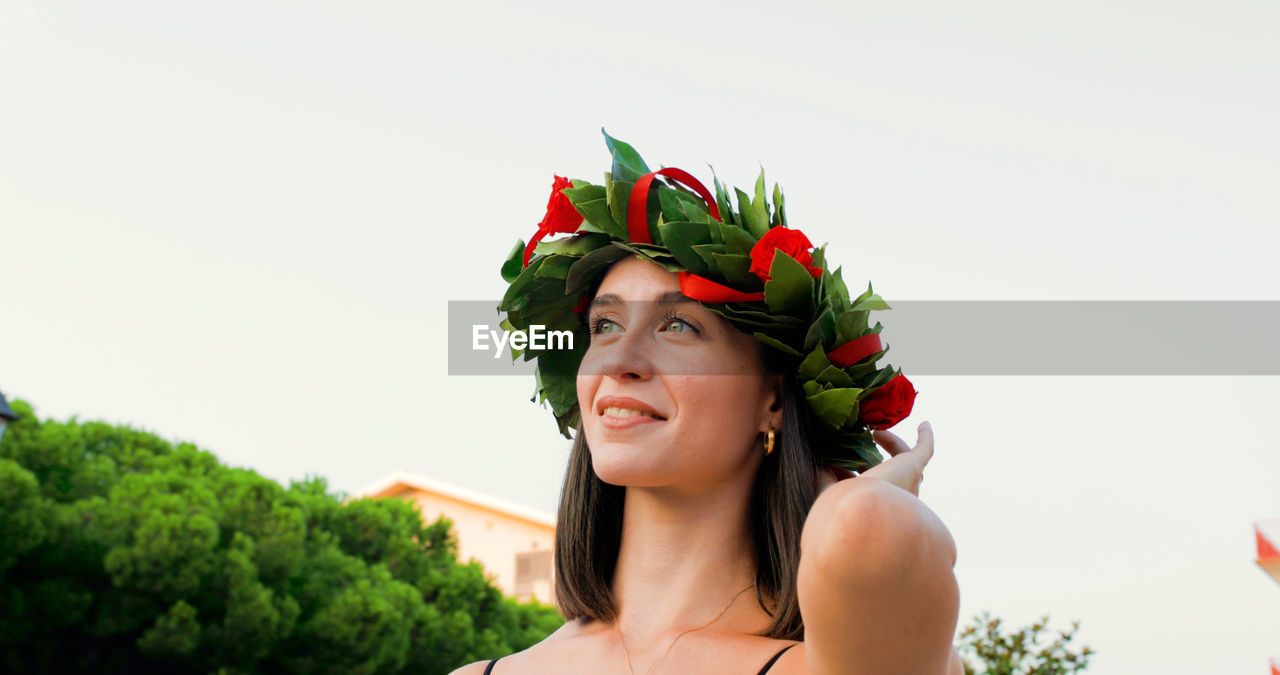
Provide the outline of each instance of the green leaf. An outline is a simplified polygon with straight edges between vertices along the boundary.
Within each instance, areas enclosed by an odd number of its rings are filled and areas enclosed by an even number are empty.
[[[767,230],[770,220],[768,206],[765,195],[765,175],[762,167],[755,186],[754,193],[754,197],[751,203],[751,209],[753,212],[753,219],[763,224]]]
[[[714,254],[721,254],[726,253],[724,244],[701,244],[692,246],[693,251],[702,258],[707,268],[715,264],[714,258]]]
[[[771,278],[765,285],[766,303],[773,312],[799,317],[808,317],[813,309],[813,300],[814,280],[806,268],[780,249],[775,254],[770,273]]]
[[[815,249],[812,254],[813,262],[813,266],[826,270],[825,251],[827,244],[825,243]]]
[[[798,376],[805,380],[815,380],[820,372],[831,366],[831,362],[821,348],[816,348],[811,351],[800,364],[797,372]]]
[[[576,429],[580,422],[580,410],[578,405],[574,405],[566,414],[556,416],[559,431],[564,438],[572,440],[574,437],[570,430]]]
[[[727,281],[731,287],[748,292],[759,290],[762,284],[760,279],[750,272],[751,258],[745,255],[712,253],[713,266],[717,268],[723,278]]]
[[[867,374],[874,372],[878,369],[877,361],[889,350],[884,349],[865,358],[861,363],[852,365],[844,370],[853,380],[865,389],[870,381],[866,378]]]
[[[823,424],[832,429],[841,428],[858,406],[858,396],[862,390],[848,387],[825,390],[805,397],[813,413]]]
[[[732,322],[768,328],[771,335],[779,336],[786,335],[789,341],[793,335],[797,343],[801,342],[806,325],[803,320],[795,317],[779,315],[764,311],[756,311],[750,308],[759,305],[738,303],[732,303],[724,305],[711,305],[717,313]]]
[[[842,277],[842,268],[838,267],[835,271],[831,273],[835,282],[834,289],[841,301],[840,308],[842,311],[847,310],[850,304],[849,292],[845,283]]]
[[[817,346],[834,344],[836,333],[836,319],[833,310],[827,309],[821,313],[811,325],[805,339],[805,350],[812,349]]]
[[[857,471],[863,471],[881,463],[881,458],[868,430],[856,424],[857,417],[856,408],[846,421],[842,429],[832,431],[821,447],[820,463],[833,465]]]
[[[611,265],[631,253],[619,247],[615,243],[595,250],[578,259],[568,272],[565,284],[566,289],[572,290],[587,286],[602,272]]]
[[[547,257],[544,263],[538,267],[534,277],[562,279],[566,278],[571,267],[580,259],[579,257],[562,255],[552,255]]]
[[[544,280],[536,278],[537,269],[549,258],[543,257],[534,257],[530,263],[511,284],[508,288],[499,306],[501,311],[519,311],[529,304],[530,298],[530,291],[535,284],[544,283]]]
[[[810,380],[801,382],[801,386],[803,393],[807,396],[814,396],[829,389],[829,386],[825,386],[816,381]]]
[[[874,294],[853,304],[850,310],[857,311],[887,310],[892,308],[878,295]]]
[[[870,378],[865,378],[858,383],[869,393],[878,388],[886,384],[890,380],[901,373],[900,369],[896,371],[893,367],[888,367],[877,371]]]
[[[685,271],[686,268],[672,258],[667,258],[663,259],[654,260],[654,262],[660,265],[669,272],[678,273],[681,271]]]
[[[580,256],[610,243],[611,238],[608,234],[584,233],[549,241],[539,242],[535,247],[535,253],[542,255],[557,255]]]
[[[589,192],[594,198],[575,201],[571,196],[571,201],[576,210],[591,224],[600,230],[614,235],[619,238],[625,239],[625,228],[616,221],[610,211],[606,188],[599,186],[590,186],[593,190]],[[577,188],[563,190],[566,194],[580,190]]]
[[[738,222],[729,203],[728,196],[723,186],[720,182],[712,169],[713,173],[713,182],[715,190],[716,201],[722,222],[732,225]]]
[[[749,256],[757,241],[753,238],[746,231],[739,227],[722,223],[718,223],[712,227],[718,231],[723,242],[731,251]]]
[[[576,208],[580,203],[606,198],[606,191],[604,186],[592,184],[585,181],[573,181],[575,187],[566,188],[561,191]]]
[[[801,353],[792,347],[784,343],[765,333],[757,331],[753,334],[757,340],[782,352],[791,356],[800,357]]]
[[[751,201],[747,194],[738,188],[734,188],[737,199],[738,207],[745,229],[757,240],[764,236],[769,228],[768,219],[760,219],[757,212],[752,208]]]
[[[651,244],[639,244],[618,242],[616,241],[612,243],[613,246],[633,253],[640,257],[664,266],[671,264],[679,264],[669,250],[662,246]]]
[[[664,244],[674,258],[689,271],[705,277],[709,271],[709,267],[702,257],[693,251],[693,247],[697,245],[708,244],[711,240],[707,225],[690,222],[673,222],[665,223],[659,227]]]
[[[757,330],[768,331],[776,335],[780,335],[786,331],[781,331],[776,321],[764,320],[763,321],[747,317],[733,316],[718,308],[728,306],[726,305],[710,305],[711,311],[718,314],[733,324],[736,328],[742,332],[753,332]],[[793,340],[798,343],[799,339]]]
[[[634,186],[634,181],[611,180],[607,186],[608,204],[610,215],[614,222],[618,224],[622,234],[620,238],[626,241],[630,240],[627,221],[628,202],[631,191]]]
[[[514,282],[521,272],[523,268],[523,254],[527,243],[520,239],[508,255],[501,267],[501,275],[504,281],[509,284]]]
[[[873,291],[869,281],[867,290],[851,302],[851,309],[859,311],[881,310],[890,309],[889,305],[877,295]]]
[[[815,379],[820,382],[826,384],[830,384],[836,387],[852,387],[854,383],[853,378],[835,366],[829,366],[821,371]]]
[[[721,230],[723,224],[718,221],[712,221],[708,223],[708,230],[711,241],[710,243],[717,244],[725,244]]]
[[[856,453],[866,464],[867,468],[875,467],[883,461],[883,456],[879,451],[878,447],[870,437],[869,431],[867,434],[868,438],[867,442],[859,445],[856,449]]]
[[[650,172],[648,166],[636,151],[628,144],[612,137],[602,130],[606,140],[606,144],[613,157],[612,173],[615,177],[619,177],[623,180],[633,183],[638,180],[641,176]]]
[[[776,226],[781,226],[786,227],[787,223],[784,206],[784,196],[779,185],[776,182],[773,190],[774,208],[774,216],[773,221]]]
[[[549,350],[541,352],[538,361],[538,368],[546,397],[556,415],[567,414],[573,406],[577,404],[576,381],[577,372],[586,348],[579,335],[575,335],[574,350]]]
[[[867,329],[869,315],[868,311],[850,311],[839,316],[837,320],[835,344],[842,344],[863,335]]]
[[[745,315],[735,313],[733,308],[749,306],[743,303],[728,303],[726,304],[710,304],[706,305],[711,311],[721,316],[731,323],[741,331],[750,333],[756,330],[764,330],[777,337],[787,342],[800,342],[798,328],[781,323],[777,318],[783,318],[794,321],[793,317],[774,317],[769,314],[769,318],[761,319],[749,313]]]
[[[708,222],[708,209],[701,197],[685,189],[677,183],[671,187],[665,186],[659,191],[663,212],[669,221],[677,221],[684,220],[701,223]]]

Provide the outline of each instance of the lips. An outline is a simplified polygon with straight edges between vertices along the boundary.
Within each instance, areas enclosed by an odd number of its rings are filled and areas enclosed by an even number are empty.
[[[665,421],[666,417],[662,416],[658,411],[651,406],[634,398],[618,396],[604,396],[596,401],[596,414],[602,416],[623,421],[635,420],[640,421]]]

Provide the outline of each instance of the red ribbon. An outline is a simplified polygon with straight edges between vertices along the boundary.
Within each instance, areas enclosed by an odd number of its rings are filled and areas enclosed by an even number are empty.
[[[527,244],[523,256],[523,267],[527,268],[530,260],[538,243],[551,232],[540,227]]]
[[[716,202],[708,189],[689,173],[677,168],[664,168],[644,175],[635,184],[629,196],[627,223],[630,240],[635,243],[652,243],[647,222],[647,199],[650,186],[657,175],[666,176],[694,190],[706,203],[713,218],[720,221],[720,216]]]
[[[882,350],[879,334],[873,333],[854,339],[827,353],[828,359],[839,368],[845,368],[858,362],[870,355]]]
[[[686,271],[677,272],[681,292],[688,297],[699,301],[711,303],[745,302],[764,301],[764,295],[763,291],[749,293],[740,291]]]

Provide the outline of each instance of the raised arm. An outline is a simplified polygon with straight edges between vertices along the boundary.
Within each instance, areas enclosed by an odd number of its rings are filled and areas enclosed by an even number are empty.
[[[808,671],[813,674],[880,675],[951,675],[958,663],[951,645],[958,617],[959,592],[953,569],[957,553],[954,541],[942,521],[914,495],[932,450],[932,430],[923,424],[918,445],[912,449],[894,435],[878,431],[877,439],[894,457],[865,474],[837,482],[819,495],[804,526],[798,583],[800,607],[806,629],[805,648]]]

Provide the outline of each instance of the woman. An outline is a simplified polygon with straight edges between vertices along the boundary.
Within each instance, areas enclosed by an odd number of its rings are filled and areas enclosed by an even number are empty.
[[[605,135],[615,160],[604,188],[557,179],[545,220],[530,245],[519,245],[503,270],[512,287],[503,303],[507,329],[578,322],[588,341],[572,350],[522,354],[538,358],[540,394],[551,402],[562,429],[577,428],[560,506],[556,547],[556,595],[566,625],[524,652],[460,668],[459,674],[618,672],[623,673],[963,673],[951,643],[958,612],[954,541],[941,521],[916,497],[922,473],[933,452],[932,430],[921,423],[915,447],[884,429],[908,414],[915,392],[900,372],[879,368],[879,326],[867,328],[866,312],[888,307],[869,291],[854,301],[803,235],[787,227],[778,189],[771,215],[758,182],[759,206],[739,192],[739,214],[731,212],[717,180],[717,198],[678,169],[651,173],[631,147]],[[691,186],[705,201],[656,180],[658,173]],[[576,232],[576,237],[536,245],[549,232]],[[891,455],[880,463],[871,439]]]

